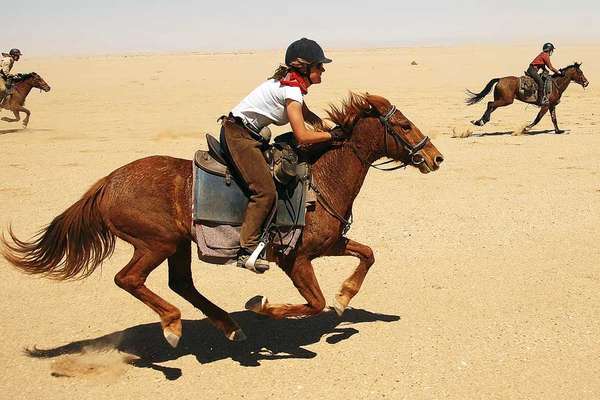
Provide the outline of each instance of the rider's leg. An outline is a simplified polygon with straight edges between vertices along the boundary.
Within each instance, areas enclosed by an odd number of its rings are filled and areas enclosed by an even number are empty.
[[[240,235],[240,243],[243,253],[240,260],[254,251],[259,244],[262,228],[273,207],[276,196],[276,189],[269,169],[261,150],[261,144],[251,136],[246,129],[231,121],[226,119],[223,126],[227,149],[240,177],[245,181],[250,192],[249,203],[245,213]],[[268,265],[265,260],[260,260],[261,269],[267,269]]]
[[[537,104],[539,105],[543,105],[544,95],[544,85],[543,81],[538,72],[536,68],[530,65],[527,71],[527,75],[534,79],[538,87],[538,93]]]
[[[1,104],[5,96],[7,88],[5,80],[0,75],[0,102]]]

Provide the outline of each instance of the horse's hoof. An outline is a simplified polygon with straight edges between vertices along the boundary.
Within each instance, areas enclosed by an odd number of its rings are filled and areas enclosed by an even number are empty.
[[[267,302],[267,298],[263,296],[257,295],[252,298],[246,302],[245,307],[246,310],[252,311],[256,313],[261,313],[265,306]]]
[[[565,133],[565,130],[564,130],[558,129],[560,130],[556,130],[555,133],[557,134],[561,134]]]
[[[333,304],[332,308],[334,309],[338,316],[339,317],[341,317],[344,312],[346,308],[347,307],[343,305],[336,299],[338,298],[334,298]]]
[[[178,345],[180,338],[180,336],[179,336],[167,329],[163,329],[163,333],[166,340],[171,346],[171,347],[176,348]]]
[[[239,342],[244,341],[248,338],[247,337],[242,330],[243,329],[237,329],[237,330],[228,335],[227,338],[231,341]]]

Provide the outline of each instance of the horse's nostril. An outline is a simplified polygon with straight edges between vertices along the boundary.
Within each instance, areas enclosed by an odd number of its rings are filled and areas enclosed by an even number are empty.
[[[440,166],[441,164],[444,160],[443,156],[441,155],[439,155],[434,158],[434,162],[436,166]]]

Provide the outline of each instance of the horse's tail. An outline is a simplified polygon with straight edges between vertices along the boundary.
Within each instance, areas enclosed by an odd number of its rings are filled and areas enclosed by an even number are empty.
[[[8,233],[10,237],[10,242],[2,235],[0,242],[0,253],[13,265],[20,270],[28,274],[39,275],[58,280],[77,279],[82,279],[88,276],[108,257],[113,253],[115,245],[115,236],[109,229],[102,216],[98,205],[102,198],[108,181],[106,176],[96,183],[76,202],[44,228],[29,242],[18,240],[9,225]]]
[[[490,80],[483,90],[479,93],[474,93],[467,89],[466,91],[469,97],[464,101],[469,105],[472,105],[477,103],[481,101],[492,89],[495,84],[499,82],[500,78],[495,78],[491,80]]]

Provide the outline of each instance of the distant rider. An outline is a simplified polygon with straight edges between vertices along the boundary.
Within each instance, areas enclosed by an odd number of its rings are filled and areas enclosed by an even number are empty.
[[[550,57],[555,49],[554,45],[551,43],[545,43],[543,46],[543,50],[530,64],[526,72],[528,76],[532,77],[535,81],[538,87],[538,95],[537,104],[541,106],[548,105],[549,101],[544,89],[544,83],[540,74],[540,72],[547,72],[546,67],[555,73],[560,74],[558,70],[554,68],[550,60]]]
[[[14,76],[10,74],[13,67],[15,61],[19,61],[20,57],[22,54],[19,49],[13,48],[7,53],[2,53],[2,57],[0,60],[0,105],[4,99],[9,97],[12,93],[12,80]]]

